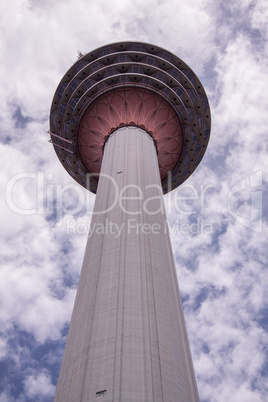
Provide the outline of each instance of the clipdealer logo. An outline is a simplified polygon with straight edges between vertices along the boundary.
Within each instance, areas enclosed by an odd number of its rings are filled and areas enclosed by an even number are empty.
[[[111,220],[106,218],[103,222],[91,222],[77,221],[72,218],[66,219],[66,231],[70,234],[88,234],[88,238],[90,238],[94,235],[104,235],[113,237],[117,239],[123,234],[126,235],[152,235],[167,234],[168,232],[172,235],[180,234],[190,234],[194,235],[202,233],[209,234],[213,232],[213,226],[207,221],[198,218],[197,221],[190,223],[176,219],[171,224],[167,219],[164,224],[156,223],[140,222],[136,219],[132,218],[127,219],[120,224]]]
[[[208,190],[217,191],[213,184],[201,185],[197,188],[190,184],[183,185],[167,195],[166,208],[163,206],[162,187],[148,184],[145,195],[141,188],[133,184],[129,184],[120,190],[112,176],[105,175],[105,180],[109,181],[113,187],[114,196],[109,206],[100,211],[92,210],[93,198],[89,191],[85,191],[80,185],[74,183],[63,185],[53,183],[54,177],[53,173],[36,172],[22,172],[11,177],[6,186],[6,202],[11,211],[17,214],[26,216],[37,215],[43,215],[47,217],[52,217],[57,226],[66,225],[66,229],[71,233],[83,234],[90,231],[88,223],[80,222],[79,215],[84,215],[87,210],[87,216],[103,216],[114,208],[120,208],[123,213],[132,216],[137,216],[143,213],[150,215],[163,214],[165,210],[169,214],[178,213],[182,218],[187,217],[184,221],[175,218],[169,227],[171,233],[213,233],[213,224],[208,220],[203,219],[207,211]],[[261,232],[263,225],[262,200],[262,190],[263,174],[261,170],[251,174],[248,178],[244,178],[230,188],[227,196],[226,207],[233,218],[243,226],[256,232]],[[138,231],[158,230],[152,224],[150,230],[146,226],[137,228]],[[115,228],[113,224],[108,224],[117,233],[120,228]],[[192,216],[197,217],[195,221],[187,218]],[[99,228],[99,232],[104,229]],[[31,188],[31,194],[28,193]],[[105,228],[107,232],[107,223]],[[128,208],[131,203],[132,207]]]

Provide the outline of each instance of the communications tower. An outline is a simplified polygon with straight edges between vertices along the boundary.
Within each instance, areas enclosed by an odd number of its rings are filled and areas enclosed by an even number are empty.
[[[199,400],[188,340],[163,202],[163,195],[183,183],[194,171],[205,153],[210,133],[210,111],[206,94],[198,78],[183,61],[168,51],[146,43],[122,42],[104,46],[79,57],[62,79],[55,93],[51,107],[50,126],[51,141],[62,165],[79,184],[96,194],[94,210],[74,307],[54,402],[102,401],[107,402],[191,402]]]

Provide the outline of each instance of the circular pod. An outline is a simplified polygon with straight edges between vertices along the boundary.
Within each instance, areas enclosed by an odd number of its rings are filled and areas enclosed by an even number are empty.
[[[97,188],[104,147],[109,135],[117,129],[124,126],[136,126],[142,128],[153,138],[156,149],[163,192],[166,193],[183,183],[194,171],[203,157],[209,140],[211,121],[208,100],[204,89],[196,75],[181,59],[164,49],[150,44],[135,42],[121,42],[104,46],[80,57],[65,74],[58,86],[51,105],[50,124],[51,141],[58,157],[66,170],[80,184],[95,193]]]

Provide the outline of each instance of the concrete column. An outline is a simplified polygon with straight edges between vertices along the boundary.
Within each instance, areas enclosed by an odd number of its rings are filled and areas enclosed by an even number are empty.
[[[199,400],[191,358],[168,230],[166,222],[156,151],[152,138],[144,131],[135,127],[124,127],[113,133],[106,143],[92,221],[76,298],[54,402],[102,401],[107,402],[193,402]]]

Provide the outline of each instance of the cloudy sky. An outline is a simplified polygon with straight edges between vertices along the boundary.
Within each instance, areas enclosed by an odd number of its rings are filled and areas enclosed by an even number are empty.
[[[86,207],[78,214],[75,208],[79,200],[85,198],[86,190],[81,189],[79,194],[70,189],[73,180],[61,166],[48,139],[50,105],[57,85],[66,71],[77,59],[77,51],[85,53],[107,43],[125,40],[143,41],[164,47],[182,58],[198,75],[209,97],[212,119],[211,139],[204,160],[185,185],[166,197],[166,203],[178,276],[201,402],[265,402],[267,390],[267,345],[265,341],[267,326],[267,306],[265,302],[267,242],[267,132],[268,6],[266,0],[158,0],[108,1],[75,0],[3,0],[0,5],[1,55],[0,73],[1,77],[0,107],[1,159],[0,182],[3,196],[1,202],[0,335],[0,402],[25,401],[53,401],[87,236],[85,222],[89,222],[95,196],[89,195]],[[76,230],[68,231],[67,222],[72,222]]]

